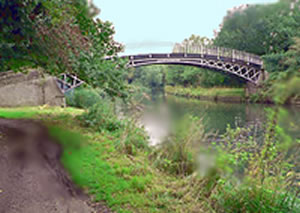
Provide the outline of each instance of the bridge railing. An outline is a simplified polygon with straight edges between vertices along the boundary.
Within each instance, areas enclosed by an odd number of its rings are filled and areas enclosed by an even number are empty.
[[[195,53],[203,55],[208,55],[215,56],[219,58],[223,57],[230,58],[234,61],[235,60],[239,60],[259,65],[263,65],[263,62],[259,56],[245,52],[227,48],[213,46],[197,45],[191,45],[193,46],[187,45],[183,45],[177,44],[172,52],[177,53]]]

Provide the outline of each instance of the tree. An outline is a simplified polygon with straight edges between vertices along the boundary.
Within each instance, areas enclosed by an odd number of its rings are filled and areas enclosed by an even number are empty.
[[[197,47],[204,46],[209,46],[213,44],[212,40],[206,37],[202,37],[197,35],[192,34],[188,39],[184,39],[181,43],[176,43],[173,49],[174,54],[175,53],[182,52],[186,52],[191,53],[197,50]]]
[[[292,0],[282,0],[277,3],[264,5],[251,5],[246,9],[237,11],[224,19],[221,30],[214,41],[215,45],[244,51],[259,55],[263,55],[275,53],[280,53],[287,50],[292,43],[292,38],[299,35],[300,19],[298,7],[292,10],[291,9],[291,4]]]
[[[0,0],[0,8],[3,14],[0,20],[0,29],[2,29],[0,36],[1,45],[0,54],[0,65],[1,71],[10,70],[24,70],[30,67],[42,67],[47,72],[51,74],[56,74],[64,72],[73,72],[88,83],[94,86],[100,87],[113,96],[126,96],[124,92],[125,84],[124,86],[120,72],[124,67],[124,62],[116,59],[116,54],[122,50],[122,46],[113,40],[114,30],[111,23],[99,20],[95,21],[92,17],[96,13],[92,13],[86,0],[71,0],[69,1],[57,0],[48,1],[44,0]],[[109,61],[104,59],[107,55],[115,58]]]
[[[164,85],[164,78],[165,66],[159,65],[153,65],[151,66],[139,67],[128,72],[128,74],[130,77],[130,81],[145,87],[151,88],[153,90],[161,89]]]

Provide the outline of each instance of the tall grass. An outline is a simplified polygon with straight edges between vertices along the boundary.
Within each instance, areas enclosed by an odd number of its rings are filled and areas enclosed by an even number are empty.
[[[219,212],[300,212],[299,199],[299,186],[297,186],[297,173],[296,169],[298,163],[296,153],[300,152],[300,147],[298,143],[285,134],[283,130],[277,124],[279,113],[278,109],[268,111],[268,121],[264,126],[264,132],[262,141],[258,141],[259,137],[251,135],[249,129],[241,128],[234,130],[229,128],[223,139],[222,143],[215,146],[218,151],[217,160],[217,167],[221,177],[219,181],[220,184],[216,185],[217,191],[212,198],[212,206]],[[242,171],[242,175],[237,177]]]
[[[198,150],[200,144],[204,144],[207,140],[207,136],[204,131],[204,127],[201,119],[187,115],[176,125],[174,130],[172,134],[164,141],[156,147],[151,156],[153,160],[155,165],[160,168],[173,174],[184,176],[192,174],[196,169],[196,160],[197,156],[200,150]]]
[[[194,201],[203,204],[203,208],[217,212],[264,212],[268,213],[279,212],[300,212],[299,190],[299,186],[297,182],[297,164],[299,164],[297,154],[300,150],[300,144],[288,137],[284,132],[277,124],[279,114],[278,110],[268,111],[268,122],[261,126],[233,129],[228,127],[227,131],[218,142],[208,146],[207,143],[208,136],[204,133],[201,119],[186,117],[177,127],[175,131],[166,141],[156,148],[151,157],[155,166],[164,171],[188,180],[185,187],[191,191],[182,190],[184,200],[188,197],[193,196]]]
[[[85,112],[82,110],[50,108],[42,110],[37,108],[29,110],[51,127],[50,129],[51,135],[61,143],[64,149],[62,160],[74,181],[85,190],[92,194],[96,201],[104,200],[115,212],[233,212],[264,212],[268,213],[279,212],[300,212],[299,189],[297,172],[299,172],[299,142],[290,139],[277,124],[280,114],[278,110],[268,112],[269,118],[265,125],[256,128],[264,133],[260,138],[250,128],[228,128],[226,133],[217,143],[208,145],[207,140],[208,136],[203,133],[203,126],[200,119],[187,117],[177,125],[175,133],[168,138],[170,145],[166,142],[151,152],[149,147],[145,149],[142,144],[147,142],[141,130],[136,129],[133,123],[125,123],[118,129],[114,131],[103,130],[99,131],[92,126],[82,129],[75,117]],[[10,112],[15,116],[19,110],[11,110]],[[206,172],[200,173],[206,166]],[[67,131],[62,128],[70,129],[74,131]],[[207,162],[214,162],[208,166]]]

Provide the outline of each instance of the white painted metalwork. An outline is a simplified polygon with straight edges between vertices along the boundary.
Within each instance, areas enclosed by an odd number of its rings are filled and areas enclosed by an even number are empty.
[[[62,91],[64,93],[65,93],[74,89],[80,86],[85,83],[84,81],[80,80],[77,76],[70,74],[69,74],[63,73],[65,74],[61,74],[57,79],[57,83],[59,87]]]
[[[258,56],[252,57],[249,55],[242,52],[234,51],[229,51],[225,49],[205,49],[206,53],[201,54],[183,53],[161,54],[149,54],[130,56],[128,57],[129,61],[128,67],[135,67],[158,64],[177,64],[194,66],[221,71],[232,74],[244,79],[257,85],[261,75],[263,75],[262,61]]]

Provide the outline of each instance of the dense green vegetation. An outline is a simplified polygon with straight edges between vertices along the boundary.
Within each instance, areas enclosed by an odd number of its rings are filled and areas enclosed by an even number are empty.
[[[10,70],[25,71],[29,68],[41,67],[45,72],[53,75],[65,72],[72,72],[92,86],[102,88],[111,96],[126,97],[125,86],[122,76],[124,68],[124,63],[120,60],[105,60],[104,57],[109,56],[113,57],[122,50],[123,46],[113,40],[114,30],[111,23],[93,19],[93,8],[89,8],[86,0],[75,0],[67,1],[55,0],[51,1],[39,0],[18,0],[14,1],[6,0],[0,0],[0,9],[4,12],[0,21],[0,28],[2,29],[0,35],[1,46],[0,51],[0,68],[1,72]]]
[[[222,140],[207,146],[208,135],[204,133],[201,119],[187,116],[176,127],[177,132],[164,143],[156,147],[148,147],[147,138],[141,129],[129,124],[131,121],[105,117],[113,109],[103,107],[109,103],[100,102],[103,109],[93,116],[93,110],[80,110],[72,108],[38,108],[0,109],[0,116],[16,118],[23,113],[31,114],[32,118],[41,120],[47,125],[52,136],[61,143],[64,149],[62,161],[76,183],[92,195],[95,201],[104,201],[114,210],[118,212],[235,212],[243,211],[248,212],[299,212],[298,188],[296,179],[297,175],[296,165],[298,157],[299,142],[291,140],[277,124],[281,111],[269,111],[269,121],[264,127],[264,138],[262,142],[257,134],[247,135],[251,130],[243,128],[233,129],[229,127]],[[112,129],[106,125],[99,126],[90,120],[97,119],[100,114],[99,120],[106,120],[110,122],[127,124],[120,125],[118,129]]]
[[[281,103],[297,97],[300,90],[292,86],[293,85],[287,82],[299,80],[300,67],[299,58],[300,16],[299,2],[292,0],[281,0],[275,4],[257,5],[251,5],[246,9],[242,10],[238,10],[224,18],[223,25],[218,35],[214,41],[214,45],[236,49],[256,54],[263,56],[265,69],[270,75],[269,79],[259,95],[258,99],[272,98],[277,92],[279,86],[282,93],[288,91],[284,96],[286,100],[280,100]]]
[[[212,100],[225,100],[229,102],[231,101],[240,102],[244,101],[245,100],[244,93],[244,89],[242,88],[223,88],[219,87],[215,88],[208,88],[210,89],[200,87],[188,88],[176,86],[176,87],[167,86],[164,91],[169,94],[179,96],[191,98],[207,99]]]
[[[234,129],[229,127],[224,135],[213,143],[211,137],[205,133],[201,118],[187,116],[175,125],[175,130],[161,145],[150,147],[144,130],[136,125],[136,120],[124,116],[121,120],[116,112],[116,102],[120,96],[124,101],[130,92],[141,94],[143,90],[135,85],[148,87],[154,90],[165,89],[170,93],[192,97],[210,96],[216,99],[220,97],[241,97],[243,92],[241,80],[208,70],[183,66],[162,66],[144,67],[134,70],[124,69],[125,62],[114,57],[123,47],[112,39],[114,32],[111,23],[93,19],[94,15],[84,0],[72,0],[67,2],[58,0],[49,1],[39,0],[14,1],[0,0],[0,9],[6,13],[0,21],[1,34],[0,67],[1,71],[14,70],[22,71],[34,67],[42,67],[45,73],[56,74],[71,71],[87,82],[88,86],[67,94],[67,104],[75,108],[50,108],[46,106],[33,108],[7,109],[0,109],[0,117],[9,118],[30,118],[42,120],[49,128],[50,133],[63,147],[62,161],[75,183],[91,195],[95,201],[104,201],[113,210],[119,212],[281,212],[300,212],[299,179],[299,140],[293,140],[278,126],[278,120],[284,114],[279,108],[266,112],[269,116],[268,122],[259,127],[262,135],[253,134],[252,127]],[[244,10],[235,12],[224,19],[223,27],[215,40],[194,36],[184,40],[183,44],[188,42],[196,44],[215,45],[238,49],[263,56],[266,68],[271,74],[257,98],[273,96],[276,103],[283,103],[299,96],[300,42],[300,14],[298,9],[290,10],[290,0],[282,0],[275,4],[251,6]],[[105,56],[111,56],[113,60],[105,60]]]
[[[214,41],[214,44],[218,46],[222,46],[244,51],[259,55],[264,55],[274,53],[281,53],[287,51],[289,47],[293,42],[293,37],[299,36],[299,32],[298,30],[300,26],[299,17],[300,19],[298,4],[292,11],[290,3],[295,0],[281,0],[277,3],[256,5],[251,5],[245,9],[238,10],[224,18],[223,25],[218,35]]]

